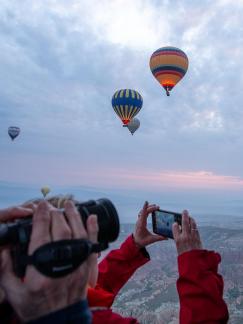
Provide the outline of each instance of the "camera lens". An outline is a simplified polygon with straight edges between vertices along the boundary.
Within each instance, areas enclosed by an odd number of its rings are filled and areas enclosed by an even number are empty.
[[[102,206],[106,213],[107,221],[108,222],[104,223],[103,230],[101,233],[101,241],[105,241],[112,242],[116,240],[119,234],[120,227],[118,214],[114,206],[109,199],[99,199],[98,201],[101,206]],[[101,216],[100,222],[98,217],[98,224],[102,226],[103,219]]]
[[[102,198],[104,199],[92,200],[82,203],[77,204],[76,206],[82,218],[85,228],[86,226],[86,222],[89,215],[93,214],[97,215],[97,219],[99,228],[98,237],[98,243],[105,243],[104,246],[105,246],[110,242],[112,242],[116,240],[119,234],[120,227],[118,214],[112,202],[108,199]],[[32,221],[31,217],[26,219],[20,220],[12,223],[0,224],[0,245],[24,243],[28,243],[31,234],[32,226]]]
[[[118,214],[113,204],[110,200],[103,198],[96,201],[92,200],[77,205],[80,214],[85,225],[88,217],[91,214],[96,214],[99,228],[98,237],[98,242],[108,242],[106,243],[112,242],[116,240],[119,234],[120,225],[119,224],[119,219]]]

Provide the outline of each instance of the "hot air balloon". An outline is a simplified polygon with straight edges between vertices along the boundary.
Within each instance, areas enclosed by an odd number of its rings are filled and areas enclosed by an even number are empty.
[[[174,86],[182,79],[187,71],[189,62],[186,54],[181,50],[175,47],[162,47],[155,51],[152,55],[150,59],[150,68],[152,73],[159,83],[163,86],[166,91],[167,96],[170,95],[169,91],[171,91]]]
[[[8,128],[8,133],[12,140],[13,140],[18,136],[20,132],[20,128],[19,127],[11,126]]]
[[[50,188],[47,186],[43,187],[42,186],[41,191],[42,192],[44,199],[49,192],[50,192]]]
[[[139,119],[135,118],[134,118],[125,126],[128,128],[132,135],[134,134],[136,130],[140,127],[140,123]]]
[[[139,112],[142,107],[143,103],[143,101],[142,97],[137,91],[129,89],[122,89],[117,91],[116,91],[112,98],[112,105],[114,110],[119,117],[122,121],[124,125],[127,125],[134,116]]]

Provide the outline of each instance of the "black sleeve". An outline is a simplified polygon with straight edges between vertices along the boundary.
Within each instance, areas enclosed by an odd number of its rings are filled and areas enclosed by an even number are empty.
[[[64,324],[68,323],[69,324],[91,324],[92,320],[92,318],[90,310],[89,311],[87,300],[84,300],[77,303],[55,312],[53,312],[38,319],[28,322],[28,324],[54,324],[52,323]]]

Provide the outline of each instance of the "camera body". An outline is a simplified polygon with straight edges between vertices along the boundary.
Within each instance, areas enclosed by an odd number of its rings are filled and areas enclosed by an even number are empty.
[[[119,234],[120,227],[118,214],[115,207],[111,201],[106,198],[95,200],[90,200],[86,202],[75,204],[85,227],[85,229],[88,216],[92,214],[96,214],[99,228],[98,236],[98,240],[100,251],[106,249],[109,243],[115,241]],[[13,261],[14,270],[17,276],[23,277],[25,274],[27,263],[26,263],[28,252],[28,247],[31,235],[32,227],[32,216],[27,218],[8,223],[0,224],[0,245],[11,245],[11,253]]]
[[[177,213],[164,210],[158,210],[152,213],[152,218],[153,232],[159,235],[173,239],[172,225],[176,222],[180,225],[181,225],[182,214]]]

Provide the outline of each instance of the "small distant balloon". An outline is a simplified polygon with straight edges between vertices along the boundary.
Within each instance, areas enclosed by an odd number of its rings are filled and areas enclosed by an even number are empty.
[[[8,133],[12,140],[13,141],[20,133],[20,128],[15,126],[10,126],[8,129]]]
[[[131,133],[133,135],[138,128],[140,127],[140,123],[139,119],[135,118],[133,118],[127,125],[127,127]]]
[[[45,198],[47,194],[51,191],[49,187],[45,186],[46,187],[42,187],[41,190],[42,193],[44,198]]]
[[[170,92],[177,83],[183,78],[187,71],[189,62],[187,55],[183,51],[178,48],[174,47],[162,47],[155,51],[152,55],[150,59],[150,68],[152,73],[157,80],[165,90],[168,97],[170,94]]]
[[[122,89],[116,91],[112,98],[112,105],[114,110],[118,116],[122,121],[124,125],[127,125],[135,115],[139,112],[142,107],[143,103],[143,99],[142,97],[137,91],[129,89]]]

